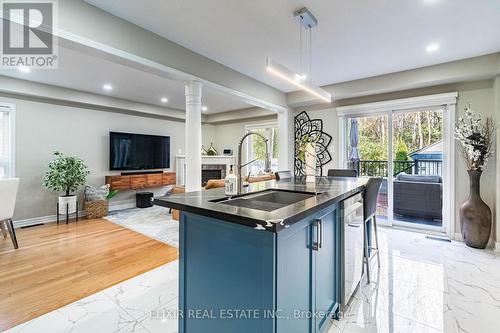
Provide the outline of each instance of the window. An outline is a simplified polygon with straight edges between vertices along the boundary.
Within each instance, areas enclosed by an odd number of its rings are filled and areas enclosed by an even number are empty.
[[[11,127],[13,112],[12,113],[13,108],[7,105],[0,104],[0,178],[6,178],[14,176],[13,164],[12,133],[12,125]]]
[[[258,174],[264,170],[265,166],[265,143],[263,139],[257,136],[251,136],[248,138],[247,153],[248,161],[254,161],[248,165],[246,173],[254,175]],[[268,146],[269,144],[269,151],[271,154],[271,167],[272,171],[278,171],[278,144],[279,136],[277,124],[265,124],[267,125],[246,126],[246,133],[251,132],[256,132],[264,136],[269,139]]]
[[[377,211],[380,222],[388,224],[439,231],[447,231],[450,236],[455,236],[453,220],[454,200],[454,130],[456,102],[458,94],[456,92],[408,98],[341,107],[337,108],[337,112],[341,119],[341,154],[340,158],[344,167],[355,167],[361,176],[380,176],[384,178],[377,201]]]

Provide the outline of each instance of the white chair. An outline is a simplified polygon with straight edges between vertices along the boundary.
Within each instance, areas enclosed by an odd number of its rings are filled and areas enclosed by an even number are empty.
[[[12,220],[14,213],[15,206],[17,193],[19,185],[19,179],[15,178],[11,179],[0,179],[0,225],[5,239],[7,235],[6,234],[5,225],[7,225],[15,250],[18,248],[18,244]]]

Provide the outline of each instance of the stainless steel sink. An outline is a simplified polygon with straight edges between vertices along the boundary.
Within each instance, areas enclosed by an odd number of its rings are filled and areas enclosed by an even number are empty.
[[[242,196],[218,199],[210,201],[217,203],[260,210],[269,212],[307,199],[317,195],[320,193],[302,192],[279,190],[267,190],[260,192],[247,194]]]

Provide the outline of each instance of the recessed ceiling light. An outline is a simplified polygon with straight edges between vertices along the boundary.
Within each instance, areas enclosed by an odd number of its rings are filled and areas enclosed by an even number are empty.
[[[113,90],[113,86],[110,84],[104,84],[103,87],[104,90],[109,91]]]
[[[208,107],[206,106],[202,106],[202,111],[206,112],[208,109]]]
[[[31,71],[30,67],[26,66],[18,66],[18,70],[21,72],[26,73],[30,73]]]
[[[436,3],[440,0],[424,0],[425,3],[432,4]]]
[[[162,103],[167,103],[168,102],[168,98],[166,97],[162,97],[161,100]]]
[[[426,48],[426,52],[431,53],[437,51],[439,48],[439,44],[437,43],[433,43],[429,44]]]

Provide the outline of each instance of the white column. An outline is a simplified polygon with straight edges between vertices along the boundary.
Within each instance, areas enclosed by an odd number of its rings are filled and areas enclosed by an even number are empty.
[[[496,178],[495,180],[496,184],[495,199],[496,203],[494,209],[495,214],[494,225],[492,235],[491,237],[495,239],[495,251],[497,255],[500,255],[500,194],[498,190],[499,189],[500,175],[500,130],[497,130],[496,137],[496,146],[494,154],[495,161],[496,165]],[[497,75],[494,81],[494,111],[493,113],[494,121],[498,124],[500,120],[500,75]]]
[[[278,145],[279,153],[279,162],[278,160],[280,170],[289,170],[294,172],[294,155],[294,114],[293,110],[289,109],[278,113],[278,121],[279,141]]]
[[[202,101],[201,103],[202,93],[202,83],[198,81],[190,81],[185,84],[186,108],[185,137],[186,174],[186,180],[185,187],[187,192],[197,191],[201,190],[201,169],[202,163],[201,154],[202,138],[201,117]]]

